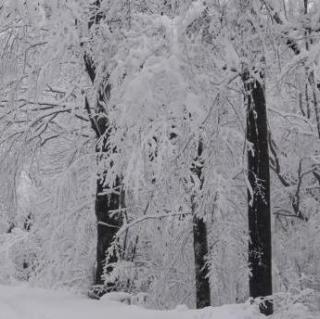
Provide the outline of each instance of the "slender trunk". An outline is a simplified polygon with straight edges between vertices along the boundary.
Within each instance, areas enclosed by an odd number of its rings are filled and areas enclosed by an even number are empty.
[[[196,289],[196,307],[199,308],[210,306],[210,287],[208,275],[209,270],[205,258],[208,254],[207,233],[206,225],[203,219],[194,216],[193,221],[193,231],[194,245],[195,267]]]
[[[109,282],[105,280],[104,275],[110,274],[113,269],[113,264],[119,260],[116,251],[112,250],[116,234],[123,222],[123,212],[121,211],[124,207],[124,194],[122,187],[121,178],[117,176],[113,185],[106,183],[107,170],[97,177],[97,183],[95,205],[95,212],[97,220],[97,239],[96,268],[95,285],[98,287],[93,289],[93,297],[99,297],[107,291],[115,290],[115,282]],[[110,150],[108,145],[111,132],[108,121],[108,115],[104,106],[109,100],[111,93],[111,86],[108,82],[109,74],[106,74],[97,93],[97,98],[93,113],[92,113],[88,100],[85,100],[85,107],[88,113],[92,128],[96,134],[97,140],[96,152],[98,161],[105,160],[104,156],[110,152],[116,152],[116,149]],[[92,5],[92,15],[89,20],[88,26],[89,30],[94,24],[98,25],[103,18],[103,14],[100,10],[100,0],[96,0]],[[85,67],[91,82],[95,85],[96,75],[96,67],[92,58],[89,54],[85,53],[84,58]]]
[[[95,284],[100,286],[104,284],[104,289],[101,293],[115,289],[115,283],[105,281],[104,274],[108,275],[112,272],[113,268],[112,264],[116,263],[118,259],[117,255],[115,251],[109,251],[114,243],[116,233],[122,225],[123,221],[124,195],[122,188],[121,178],[117,176],[113,185],[109,185],[106,182],[107,171],[103,171],[97,178],[97,182],[95,206],[95,212],[97,220],[97,252],[96,259],[97,263]],[[97,113],[94,117],[90,114],[93,129],[96,132],[97,140],[96,152],[98,161],[105,160],[104,156],[110,152],[108,145],[109,139],[109,130],[107,118],[105,112],[101,112],[101,99],[110,96],[111,85],[104,88],[109,92],[99,92],[96,107]],[[112,150],[113,153],[117,150]],[[110,168],[113,166],[110,163]]]
[[[118,259],[116,252],[114,251],[107,253],[114,241],[117,232],[122,224],[121,203],[121,196],[122,192],[119,188],[121,187],[119,180],[117,178],[116,184],[113,189],[115,191],[110,194],[105,195],[106,189],[103,185],[104,181],[104,177],[102,177],[97,179],[97,188],[95,206],[95,211],[97,219],[97,265],[95,283],[97,285],[102,285],[105,283],[105,290],[109,291],[114,289],[114,282],[106,282],[103,277],[104,273],[109,274],[112,272],[113,268],[112,264],[116,263]],[[116,213],[117,209],[119,213]],[[106,263],[107,265],[106,269],[105,269]]]
[[[209,271],[208,266],[206,261],[206,257],[208,253],[207,232],[206,224],[203,219],[197,216],[197,208],[196,199],[197,189],[192,196],[191,200],[192,204],[193,220],[193,232],[194,246],[195,268],[196,290],[196,308],[202,308],[210,305],[210,287],[208,275]],[[194,162],[191,170],[195,178],[199,179],[200,183],[200,187],[199,191],[201,191],[204,179],[202,172],[203,166],[203,162],[201,159],[203,148],[202,142],[199,141],[197,157]]]
[[[270,200],[270,180],[269,165],[268,134],[266,104],[265,100],[264,89],[260,83],[251,77],[248,73],[243,76],[246,92],[247,108],[247,132],[248,150],[247,154],[248,160],[248,179],[251,189],[248,193],[248,209],[249,231],[250,238],[249,245],[249,262],[251,269],[251,275],[249,281],[250,296],[254,298],[259,297],[263,297],[272,295],[272,267],[271,260],[272,256],[271,245],[271,223]],[[273,303],[268,299],[265,303],[260,305],[260,311],[267,316],[273,313]]]

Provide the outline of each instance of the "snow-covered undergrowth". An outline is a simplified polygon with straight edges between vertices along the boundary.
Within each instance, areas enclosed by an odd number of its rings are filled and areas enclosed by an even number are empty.
[[[0,319],[87,319],[91,318],[100,319],[110,318],[117,319],[174,319],[183,317],[185,319],[257,319],[265,317],[259,313],[256,305],[250,305],[250,303],[225,305],[220,307],[210,307],[200,310],[190,310],[185,306],[181,305],[172,310],[163,311],[146,309],[141,306],[131,305],[127,305],[118,301],[129,297],[124,293],[106,295],[100,300],[91,300],[84,296],[76,295],[62,291],[52,291],[35,288],[31,288],[25,285],[21,286],[8,286],[0,285]],[[320,317],[320,313],[312,313],[304,306],[300,304],[296,304],[287,309],[278,310],[270,319],[316,319]]]

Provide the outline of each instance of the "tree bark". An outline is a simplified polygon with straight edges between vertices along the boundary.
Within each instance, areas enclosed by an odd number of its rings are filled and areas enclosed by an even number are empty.
[[[97,253],[96,258],[97,264],[95,280],[95,285],[105,285],[103,292],[114,290],[114,283],[109,282],[105,283],[103,273],[110,274],[113,268],[112,264],[116,263],[118,259],[116,252],[111,252],[107,253],[114,241],[116,233],[122,225],[123,221],[122,209],[124,208],[124,194],[122,187],[121,178],[117,176],[113,185],[108,185],[105,183],[107,171],[104,171],[97,179],[97,183],[95,205],[95,212],[97,220]],[[96,104],[96,115],[93,116],[89,110],[89,114],[93,128],[97,137],[97,143],[96,150],[98,162],[104,160],[104,156],[110,151],[114,152],[117,150],[110,150],[108,146],[110,130],[105,112],[101,107],[101,101],[110,95],[111,86],[106,85],[103,93],[100,89]],[[106,263],[110,265],[105,268]]]
[[[95,204],[95,212],[97,220],[97,241],[95,287],[92,293],[99,297],[106,292],[111,291],[115,289],[115,282],[106,282],[104,276],[110,274],[113,269],[113,264],[119,260],[116,251],[109,251],[114,243],[116,233],[122,225],[123,221],[124,195],[122,187],[121,178],[117,176],[113,185],[108,185],[106,182],[107,171],[103,171],[97,178],[97,182]],[[96,152],[98,161],[103,161],[109,152],[116,152],[116,149],[110,150],[108,144],[111,132],[106,111],[104,105],[110,99],[111,91],[111,86],[108,82],[109,74],[106,74],[97,93],[97,98],[94,110],[94,114],[92,114],[88,100],[85,100],[85,107],[88,113],[92,128],[96,135],[97,139]],[[96,78],[96,69],[95,64],[91,56],[85,53],[84,57],[84,61],[87,73],[93,85]],[[96,0],[93,4],[94,11],[89,20],[88,26],[89,30],[94,24],[99,24],[103,16],[100,10],[100,0]]]
[[[200,218],[194,216],[193,221],[193,231],[194,245],[195,267],[196,289],[196,305],[197,309],[205,307],[210,306],[210,287],[208,275],[209,270],[205,258],[208,253],[207,234],[207,230],[205,222]]]
[[[114,290],[114,282],[105,282],[103,276],[104,272],[109,275],[112,272],[113,268],[112,264],[116,263],[118,259],[116,252],[112,251],[107,256],[107,252],[114,242],[116,233],[122,225],[122,217],[120,209],[121,195],[121,189],[115,189],[121,187],[118,180],[114,188],[115,192],[108,195],[100,194],[107,191],[103,184],[104,177],[97,179],[97,188],[95,206],[95,211],[97,219],[97,263],[95,283],[97,285],[105,285],[105,290],[108,291]],[[114,212],[118,210],[118,214]],[[108,265],[104,271],[106,264]]]
[[[254,298],[259,297],[264,297],[272,295],[272,270],[271,229],[270,192],[269,152],[268,147],[268,133],[266,104],[264,90],[261,83],[246,73],[243,77],[246,92],[247,110],[247,135],[248,149],[247,153],[248,165],[248,179],[251,188],[248,192],[248,209],[249,231],[250,240],[249,243],[249,262],[251,269],[251,275],[249,281],[250,296]],[[272,301],[267,300],[260,306],[260,310],[264,315],[269,315],[273,313],[273,306]]]
[[[199,308],[210,306],[210,287],[209,280],[208,276],[209,272],[208,266],[206,261],[206,257],[208,253],[207,232],[206,224],[203,219],[197,216],[197,212],[196,195],[198,191],[196,188],[192,196],[191,201],[193,217],[193,232],[194,246],[195,268],[196,290],[196,307]],[[198,149],[198,153],[196,158],[193,163],[191,170],[195,178],[199,179],[200,184],[199,191],[201,191],[203,185],[204,179],[202,171],[203,169],[203,162],[201,159],[203,149],[203,145],[201,141],[199,141]]]

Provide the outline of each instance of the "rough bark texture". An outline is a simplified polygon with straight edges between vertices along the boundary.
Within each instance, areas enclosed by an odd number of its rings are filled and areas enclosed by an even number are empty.
[[[201,218],[193,217],[193,230],[194,244],[195,266],[196,288],[196,307],[199,308],[210,306],[210,288],[208,274],[209,269],[208,268],[205,257],[206,257],[208,252],[207,237],[207,231],[205,222]]]
[[[123,192],[121,188],[121,181],[119,177],[116,178],[114,185],[105,186],[105,180],[107,172],[103,172],[97,179],[97,185],[95,205],[95,210],[97,221],[97,264],[95,284],[101,286],[104,282],[103,275],[106,262],[106,254],[108,250],[112,245],[116,234],[122,224],[122,212],[120,211],[123,205]],[[109,140],[108,126],[106,114],[102,114],[100,103],[102,97],[110,96],[111,87],[106,85],[105,90],[109,90],[103,94],[99,91],[96,109],[97,115],[93,116],[91,114],[92,126],[95,131],[97,136],[97,140],[100,140],[99,147],[97,143],[96,149],[98,160],[103,160],[104,156],[110,151],[108,148],[108,138]],[[111,264],[117,262],[117,255],[114,253],[109,254],[107,262]],[[109,291],[113,289],[113,284],[109,283],[105,288]],[[107,274],[111,272],[113,267],[111,265],[105,269]]]
[[[124,195],[122,188],[121,180],[118,176],[115,180],[114,185],[105,185],[106,171],[97,177],[97,184],[95,204],[95,212],[97,220],[97,249],[96,260],[97,266],[95,280],[95,285],[105,287],[101,290],[99,287],[94,293],[101,296],[104,292],[114,290],[116,284],[111,282],[106,283],[103,277],[105,265],[110,264],[106,269],[106,274],[110,273],[113,268],[112,264],[116,263],[118,259],[117,254],[113,251],[109,252],[108,259],[106,259],[108,250],[112,247],[117,232],[123,223],[123,219],[121,209],[124,205]],[[104,106],[110,98],[111,92],[111,86],[108,81],[110,75],[106,74],[97,93],[97,99],[93,115],[87,98],[85,101],[85,107],[89,116],[92,128],[96,132],[97,142],[96,150],[98,162],[103,160],[110,150],[108,146],[110,131],[107,114]],[[95,63],[89,54],[84,54],[84,61],[86,70],[91,81],[94,84],[96,77],[96,70]],[[101,1],[97,0],[93,5],[93,12],[88,25],[89,29],[94,25],[99,23],[103,16],[99,10]]]
[[[194,255],[195,259],[195,268],[196,290],[196,308],[202,308],[210,305],[210,287],[208,275],[209,270],[206,261],[206,257],[208,253],[207,233],[206,224],[202,218],[197,217],[196,213],[197,207],[195,193],[192,197],[191,202],[192,202],[193,222]],[[203,163],[201,159],[203,148],[202,142],[200,140],[199,144],[197,157],[194,162],[191,170],[195,177],[199,179],[200,183],[200,191],[201,191],[203,183],[204,178],[202,172],[203,167]]]
[[[264,89],[260,83],[246,74],[243,78],[247,95],[247,118],[248,164],[248,179],[252,189],[253,190],[248,192],[248,214],[250,239],[249,246],[249,262],[252,274],[249,281],[250,295],[252,298],[268,296],[272,294],[272,267],[271,260],[272,256],[271,245],[271,224],[270,201],[270,182],[267,120],[266,105],[264,93]],[[273,313],[273,305],[271,301],[266,301],[265,304],[261,304],[260,311],[267,316]]]
[[[99,195],[107,190],[103,185],[103,178],[97,180],[97,189],[95,205],[95,211],[98,225],[97,226],[97,264],[95,284],[100,285],[104,284],[103,275],[106,261],[111,265],[106,268],[106,274],[111,272],[113,268],[111,264],[117,261],[117,256],[115,252],[110,253],[108,256],[108,260],[106,260],[106,252],[111,246],[115,238],[115,236],[122,224],[122,217],[120,213],[114,215],[112,211],[119,210],[120,206],[120,194],[114,193],[107,195]],[[107,283],[107,290],[112,290],[115,283]],[[121,194],[120,190],[117,191]]]

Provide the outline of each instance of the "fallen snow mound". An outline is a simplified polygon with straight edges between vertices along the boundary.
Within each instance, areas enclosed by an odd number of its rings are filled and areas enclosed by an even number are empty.
[[[210,307],[200,310],[190,310],[185,306],[182,305],[173,310],[168,311],[164,311],[145,309],[136,305],[127,305],[122,301],[132,300],[132,296],[124,293],[118,293],[108,294],[100,300],[93,300],[86,297],[59,291],[51,291],[35,288],[31,288],[25,285],[13,287],[0,285],[0,319],[102,319],[110,318],[115,319],[205,319],[260,319],[266,318],[259,313],[257,307],[247,304],[226,305],[219,307]],[[291,319],[294,317],[287,317],[282,312],[281,319]],[[294,318],[304,319],[312,317],[299,317]]]

